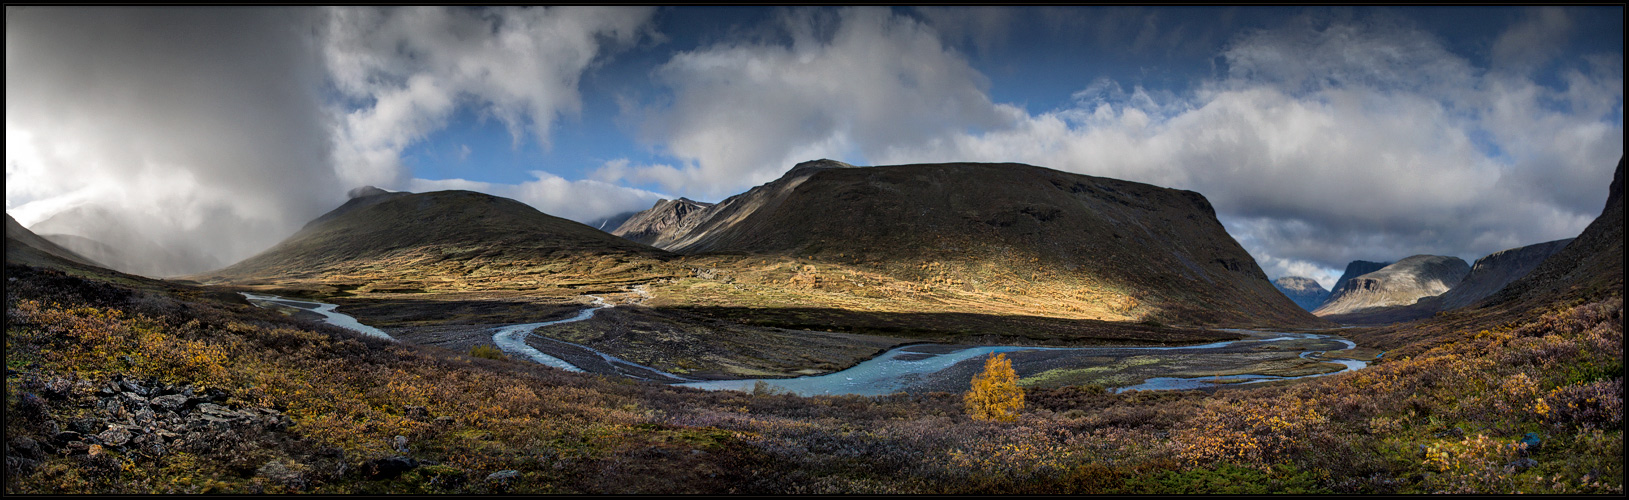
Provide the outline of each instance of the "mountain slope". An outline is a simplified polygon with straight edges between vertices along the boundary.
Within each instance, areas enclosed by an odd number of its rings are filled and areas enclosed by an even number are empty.
[[[935,295],[933,301],[999,303],[1040,313],[1110,320],[1152,320],[1190,324],[1322,324],[1273,288],[1251,256],[1228,235],[1201,194],[1132,182],[1067,173],[1028,165],[965,163],[856,167],[829,160],[800,163],[781,178],[685,216],[682,222],[657,232],[653,245],[690,256],[740,256],[741,262],[718,262],[722,266],[758,265],[791,258],[809,267],[783,279],[863,295],[875,290],[875,281],[860,275],[878,274]]]
[[[1285,276],[1273,281],[1274,286],[1282,292],[1299,306],[1308,311],[1312,311],[1325,302],[1330,295],[1329,291],[1322,288],[1320,284],[1310,278],[1295,276]]]
[[[1542,243],[1496,252],[1477,260],[1470,272],[1461,283],[1442,295],[1438,310],[1446,310],[1469,306],[1482,299],[1497,292],[1510,283],[1528,274],[1541,264],[1544,260],[1565,248],[1574,239],[1569,238]]]
[[[33,225],[28,229],[43,237],[52,239],[64,247],[102,263],[108,268],[128,273],[152,277],[168,277],[220,267],[224,263],[203,251],[184,244],[167,244],[154,239],[109,210],[93,206],[81,206],[63,211]]]
[[[306,225],[301,231],[268,250],[229,267],[193,277],[198,280],[240,283],[272,281],[343,281],[368,284],[375,289],[393,288],[423,291],[429,288],[456,289],[531,289],[545,283],[627,279],[666,257],[666,252],[618,238],[585,225],[544,214],[518,201],[469,191],[444,191],[420,194],[380,192],[355,198]]]
[[[6,261],[21,264],[47,267],[64,264],[102,267],[98,263],[36,234],[21,225],[7,213],[6,242]]]
[[[1359,276],[1380,270],[1393,263],[1391,262],[1375,262],[1360,260],[1356,260],[1349,263],[1342,275],[1330,290],[1331,296],[1336,291],[1344,289],[1350,280]]]
[[[686,198],[680,198],[676,200],[660,200],[650,209],[632,214],[617,226],[607,232],[634,241],[659,247],[670,244],[671,235],[683,234],[692,229],[695,224],[708,218],[708,210],[714,207],[714,204],[693,201]]]
[[[1470,272],[1470,266],[1457,257],[1424,255],[1414,255],[1376,271],[1348,279],[1342,288],[1334,290],[1328,301],[1312,313],[1316,315],[1326,317],[1343,314],[1358,313],[1371,309],[1414,304],[1421,299],[1443,294],[1461,281]]]
[[[1582,232],[1562,249],[1544,260],[1533,271],[1511,283],[1487,299],[1488,304],[1542,303],[1547,300],[1564,299],[1575,297],[1592,297],[1604,294],[1621,296],[1623,289],[1623,180],[1624,162],[1621,157],[1609,189],[1609,196],[1601,215]]]

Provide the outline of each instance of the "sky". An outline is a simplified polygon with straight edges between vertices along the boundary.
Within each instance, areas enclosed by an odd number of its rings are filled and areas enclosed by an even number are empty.
[[[200,267],[219,267],[264,250],[346,200],[346,191],[365,185],[416,192],[463,188],[514,198],[552,215],[588,223],[678,196],[714,202],[777,178],[798,162],[826,157],[865,166],[958,161],[1015,162],[1200,192],[1210,200],[1223,224],[1271,278],[1300,274],[1330,287],[1350,260],[1393,261],[1415,254],[1453,255],[1469,261],[1500,250],[1575,236],[1601,212],[1614,166],[1623,153],[1623,7],[1013,7],[400,7],[6,7],[6,211],[27,227],[76,233],[136,252],[201,251]]]

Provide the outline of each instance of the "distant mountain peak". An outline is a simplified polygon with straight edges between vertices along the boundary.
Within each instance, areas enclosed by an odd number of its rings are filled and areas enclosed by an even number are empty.
[[[1286,276],[1276,279],[1271,283],[1298,305],[1309,311],[1315,309],[1329,298],[1330,292],[1326,290],[1316,281],[1310,278],[1298,276]]]
[[[354,199],[391,193],[392,191],[385,190],[371,185],[368,185],[352,189],[348,193],[348,199]]]
[[[1470,271],[1470,265],[1458,257],[1427,255],[1414,255],[1374,271],[1344,280],[1333,292],[1327,302],[1313,312],[1320,316],[1326,316],[1359,312],[1364,310],[1395,306],[1405,306],[1413,304],[1420,299],[1441,295],[1459,283]]]

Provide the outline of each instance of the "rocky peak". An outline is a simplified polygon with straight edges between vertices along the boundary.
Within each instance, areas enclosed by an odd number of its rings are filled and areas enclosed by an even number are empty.
[[[1459,283],[1470,272],[1470,266],[1461,259],[1449,256],[1415,255],[1404,259],[1375,271],[1349,279],[1335,289],[1327,302],[1313,312],[1321,316],[1352,313],[1374,308],[1412,305],[1420,299],[1440,295]]]

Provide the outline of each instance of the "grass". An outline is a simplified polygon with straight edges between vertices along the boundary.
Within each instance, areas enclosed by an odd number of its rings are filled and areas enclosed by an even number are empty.
[[[286,434],[261,436],[221,448],[153,457],[114,451],[98,459],[51,455],[29,470],[7,471],[6,493],[312,492],[317,493],[1176,493],[1622,493],[1622,299],[1618,296],[1599,297],[1478,329],[1445,329],[1429,345],[1392,351],[1369,369],[1278,386],[1201,392],[1110,394],[1092,387],[1026,388],[1027,410],[1013,423],[978,422],[963,414],[959,394],[821,397],[700,391],[554,370],[527,363],[486,359],[444,350],[375,341],[210,295],[134,289],[32,268],[7,266],[8,288],[6,437],[45,440],[45,426],[94,411],[92,389],[117,374],[230,390],[233,404],[281,407],[295,423]],[[394,479],[367,481],[355,471],[366,460],[395,454],[388,443],[395,434],[409,438],[412,458],[439,462]],[[43,399],[43,383],[57,377],[83,382],[64,399]],[[423,406],[448,422],[422,421],[408,416],[407,406]],[[1543,436],[1539,449],[1523,449],[1517,442],[1529,431]],[[519,472],[509,482],[486,482],[487,475],[504,470]],[[1537,464],[1521,471],[1507,465],[1527,457]]]

